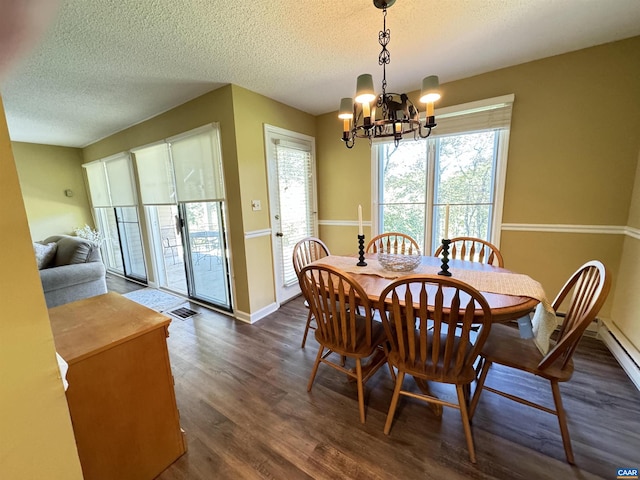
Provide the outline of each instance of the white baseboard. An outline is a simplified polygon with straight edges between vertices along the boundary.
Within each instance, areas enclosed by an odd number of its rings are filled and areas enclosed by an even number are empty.
[[[237,310],[234,313],[235,318],[240,321],[247,323],[252,324],[272,313],[278,310],[279,304],[275,302],[251,314]]]
[[[613,323],[606,320],[602,320],[598,331],[598,335],[602,340],[611,352],[635,385],[640,391],[640,352]]]

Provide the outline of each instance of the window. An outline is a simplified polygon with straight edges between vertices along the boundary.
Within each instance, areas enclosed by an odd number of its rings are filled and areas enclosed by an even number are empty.
[[[509,129],[513,95],[501,97],[445,109],[437,117],[438,125],[428,139],[413,141],[406,138],[396,149],[392,143],[380,143],[373,149],[375,193],[374,209],[377,213],[373,226],[376,232],[397,231],[410,235],[420,243],[424,252],[433,252],[444,235],[446,205],[450,205],[448,237],[465,236],[478,237],[499,245],[500,226],[507,156]]]

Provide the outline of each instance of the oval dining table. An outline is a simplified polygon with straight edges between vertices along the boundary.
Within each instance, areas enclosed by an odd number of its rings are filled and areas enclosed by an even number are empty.
[[[424,272],[435,273],[441,269],[441,259],[437,257],[422,256],[420,265],[413,271],[404,273],[384,272],[378,267],[375,271],[370,268],[356,266],[357,258],[336,256],[331,255],[318,260],[313,263],[330,265],[348,272],[362,287],[370,300],[374,305],[378,304],[383,289],[394,281],[390,276],[400,277]],[[539,302],[538,299],[526,296],[487,292],[478,288],[486,299],[490,307],[494,323],[502,323],[521,318],[534,310]],[[476,262],[453,259],[448,262],[451,278],[456,279],[456,272],[476,272],[489,276],[505,273],[514,273],[506,269]],[[370,266],[377,265],[376,254],[365,254],[365,260]],[[445,289],[445,305],[448,303]]]

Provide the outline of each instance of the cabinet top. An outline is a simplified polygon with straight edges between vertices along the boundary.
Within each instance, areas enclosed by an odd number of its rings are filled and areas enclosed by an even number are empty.
[[[49,314],[56,350],[68,364],[73,364],[87,357],[108,349],[158,328],[166,328],[171,321],[169,317],[139,304],[114,292],[109,293],[73,302],[49,309]]]

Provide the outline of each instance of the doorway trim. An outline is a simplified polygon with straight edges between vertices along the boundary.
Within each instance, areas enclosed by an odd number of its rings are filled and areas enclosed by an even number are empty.
[[[278,141],[308,145],[310,149],[311,183],[312,195],[310,208],[311,212],[311,235],[318,236],[317,182],[316,160],[315,149],[315,138],[311,136],[264,123],[265,153],[267,172],[267,182],[269,197],[269,215],[272,251],[274,283],[276,300],[278,306],[301,293],[298,283],[286,287],[280,280],[283,276],[282,265],[286,259],[282,259],[281,251],[276,236],[275,213],[279,203],[276,193],[277,187],[277,181],[272,144]]]

